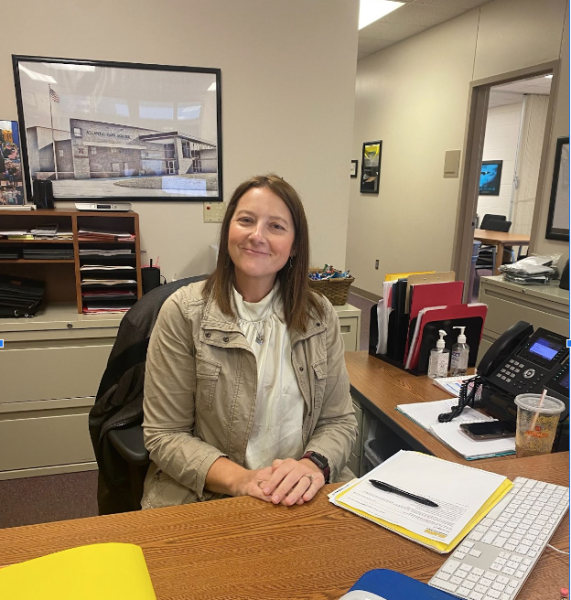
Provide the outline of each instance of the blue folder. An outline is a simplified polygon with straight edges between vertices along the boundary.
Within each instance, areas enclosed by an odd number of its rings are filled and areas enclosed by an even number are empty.
[[[385,569],[376,569],[365,573],[347,593],[359,590],[377,595],[384,600],[458,600],[458,597],[452,595],[423,583],[397,572]]]

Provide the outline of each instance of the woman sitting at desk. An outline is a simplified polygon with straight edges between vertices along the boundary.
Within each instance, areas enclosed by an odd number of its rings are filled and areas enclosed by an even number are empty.
[[[148,351],[144,397],[144,437],[152,462],[145,483],[142,508],[148,508],[187,503],[223,497],[248,495],[273,504],[294,505],[310,501],[327,481],[342,481],[350,472],[342,474],[356,438],[356,420],[353,412],[338,316],[328,300],[310,291],[308,283],[309,251],[308,226],[301,201],[293,188],[281,178],[271,175],[254,177],[238,186],[231,198],[221,228],[217,267],[206,282],[194,283],[175,292],[163,305],[152,334]]]

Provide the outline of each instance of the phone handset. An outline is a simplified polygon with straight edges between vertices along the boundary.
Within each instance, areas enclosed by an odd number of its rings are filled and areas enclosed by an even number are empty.
[[[505,363],[506,359],[518,348],[521,343],[532,335],[534,330],[532,325],[524,321],[518,321],[503,333],[492,345],[483,356],[477,368],[478,375],[485,377],[489,377],[500,366]]]
[[[439,414],[438,422],[449,422],[461,414],[466,406],[473,406],[476,399],[479,395],[483,385],[487,384],[487,379],[519,346],[525,340],[533,334],[534,330],[532,325],[524,321],[519,321],[508,329],[495,341],[482,358],[477,368],[477,376],[464,382],[460,390],[458,406],[452,407],[451,412]]]

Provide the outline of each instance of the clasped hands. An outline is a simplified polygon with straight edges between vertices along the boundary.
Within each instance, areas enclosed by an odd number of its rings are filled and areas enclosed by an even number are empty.
[[[250,471],[250,480],[245,490],[247,495],[275,504],[281,504],[285,506],[300,505],[311,500],[317,492],[325,483],[323,473],[314,463],[307,459],[296,460],[291,457],[284,460],[278,459],[274,460],[271,466],[258,470]]]

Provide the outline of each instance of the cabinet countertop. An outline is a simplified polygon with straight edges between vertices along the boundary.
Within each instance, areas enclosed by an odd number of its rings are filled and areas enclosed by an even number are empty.
[[[62,329],[69,328],[70,323],[74,329],[102,328],[109,327],[114,328],[118,327],[124,315],[120,313],[96,315],[77,314],[77,307],[75,303],[51,303],[46,306],[33,317],[27,318],[6,318],[0,319],[0,332],[14,332]]]
[[[487,284],[511,290],[517,293],[524,294],[534,297],[561,303],[569,303],[569,291],[559,288],[559,280],[553,281],[547,285],[536,286],[530,285],[523,285],[511,282],[505,281],[502,274],[498,276],[486,276],[482,277],[482,283],[486,282]]]

